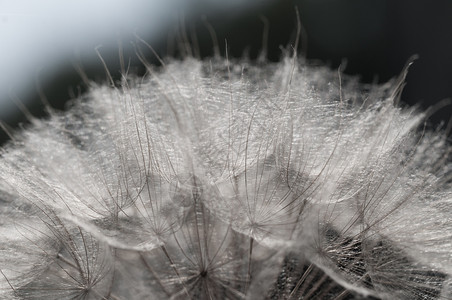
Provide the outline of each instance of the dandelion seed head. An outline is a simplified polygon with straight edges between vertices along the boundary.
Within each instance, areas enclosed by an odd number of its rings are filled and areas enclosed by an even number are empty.
[[[362,85],[355,79],[323,67],[310,65],[300,58],[288,57],[277,64],[215,58],[202,61],[191,58],[169,62],[158,68],[149,67],[146,78],[126,78],[115,86],[93,85],[91,91],[65,112],[52,112],[48,120],[33,120],[33,125],[18,134],[14,141],[4,147],[0,159],[0,215],[0,295],[9,299],[356,299],[439,299],[451,297],[451,190],[447,157],[450,147],[440,132],[428,132],[421,127],[427,115],[412,108],[400,108],[397,103],[400,81],[379,85]]]

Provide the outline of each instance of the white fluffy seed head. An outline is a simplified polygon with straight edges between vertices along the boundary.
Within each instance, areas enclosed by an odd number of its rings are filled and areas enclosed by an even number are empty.
[[[446,156],[450,148],[439,134],[418,130],[425,117],[413,109],[399,108],[395,103],[397,84],[363,86],[355,80],[323,67],[311,66],[300,60],[288,58],[279,63],[266,64],[218,59],[201,61],[188,58],[151,71],[144,80],[127,79],[117,88],[98,86],[66,112],[52,114],[48,120],[38,120],[3,149],[0,159],[1,196],[0,219],[0,295],[7,299],[349,299],[372,296],[383,299],[438,299],[451,297],[451,189]]]

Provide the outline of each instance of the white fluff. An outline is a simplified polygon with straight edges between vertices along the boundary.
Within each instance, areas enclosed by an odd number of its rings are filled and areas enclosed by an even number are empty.
[[[400,82],[378,86],[364,86],[327,68],[310,66],[303,61],[289,58],[280,63],[265,64],[217,59],[202,61],[187,58],[182,61],[173,61],[159,69],[151,70],[145,79],[124,79],[119,88],[96,86],[65,113],[53,113],[48,120],[34,120],[33,126],[17,134],[15,141],[4,147],[0,159],[1,196],[0,217],[0,296],[4,299],[310,299],[351,299],[372,296],[383,299],[430,299],[451,298],[452,252],[452,220],[450,174],[446,156],[450,149],[441,134],[421,131],[425,116],[412,109],[401,109],[395,104]]]

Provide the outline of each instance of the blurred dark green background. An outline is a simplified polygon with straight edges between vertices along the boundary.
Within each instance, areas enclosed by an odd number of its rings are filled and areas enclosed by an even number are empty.
[[[334,68],[345,62],[346,66],[345,72],[359,76],[363,82],[383,82],[399,75],[410,57],[416,54],[420,56],[410,69],[402,99],[408,105],[419,105],[425,109],[447,98],[452,98],[452,0],[423,1],[392,0],[308,0],[248,1],[245,7],[238,1],[232,1],[229,6],[219,1],[195,0],[190,1],[179,1],[174,8],[155,10],[161,17],[160,25],[149,31],[145,9],[133,21],[143,18],[143,22],[127,27],[105,26],[114,33],[103,38],[100,34],[84,45],[79,37],[72,50],[70,45],[61,50],[69,53],[56,65],[40,65],[34,76],[38,81],[44,95],[54,108],[64,109],[66,100],[84,93],[86,87],[73,65],[82,67],[90,79],[99,82],[105,81],[105,71],[94,49],[98,45],[103,44],[99,51],[113,76],[118,79],[120,74],[119,47],[121,43],[126,64],[130,62],[130,72],[140,74],[144,73],[144,68],[136,57],[136,43],[140,44],[133,35],[134,33],[151,44],[161,56],[179,56],[183,39],[192,42],[195,35],[201,57],[211,56],[213,45],[209,25],[214,29],[221,51],[224,56],[226,39],[229,57],[240,57],[245,54],[254,59],[261,53],[265,19],[268,24],[268,60],[277,61],[282,56],[282,49],[294,42],[296,31],[296,9],[298,9],[303,27],[303,41],[298,50],[305,53],[308,59],[320,61]],[[23,102],[36,117],[45,117],[39,94],[34,81],[27,81],[27,88],[13,87],[2,94],[0,99],[12,109],[2,109],[1,120],[13,128],[27,121],[14,102]],[[452,106],[445,106],[435,113],[430,120],[432,126],[448,122],[452,114]],[[3,53],[0,46],[0,55],[10,62],[24,58],[10,53]],[[147,60],[153,63],[158,63],[152,53],[141,44]],[[6,13],[0,23],[4,25],[14,19],[14,15]],[[83,28],[83,36],[89,36],[91,28]],[[36,51],[32,43],[27,50],[29,54]],[[58,27],[57,18],[53,18],[51,26]],[[15,27],[10,25],[8,34],[14,34]],[[0,136],[1,142],[5,141],[6,135],[2,132]],[[5,33],[0,30],[0,41],[7,42],[1,35]],[[177,21],[180,16],[184,16],[184,22]],[[27,32],[34,34],[30,27]],[[61,10],[62,15],[69,11]],[[114,6],[115,0],[108,4]]]

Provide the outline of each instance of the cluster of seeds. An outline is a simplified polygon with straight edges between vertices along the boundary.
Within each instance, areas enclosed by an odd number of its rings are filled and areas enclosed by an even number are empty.
[[[0,153],[0,293],[2,299],[420,299],[451,298],[452,250],[450,243],[452,236],[450,168],[447,164],[448,145],[439,133],[422,131],[423,114],[396,106],[401,82],[377,86],[363,86],[355,80],[323,67],[311,66],[295,58],[288,58],[277,64],[217,59],[201,61],[188,58],[182,61],[173,61],[158,69],[151,68],[144,79],[125,78],[115,86],[93,86],[89,94],[75,102],[67,112],[52,112],[48,120],[34,120],[29,128],[16,134]]]

